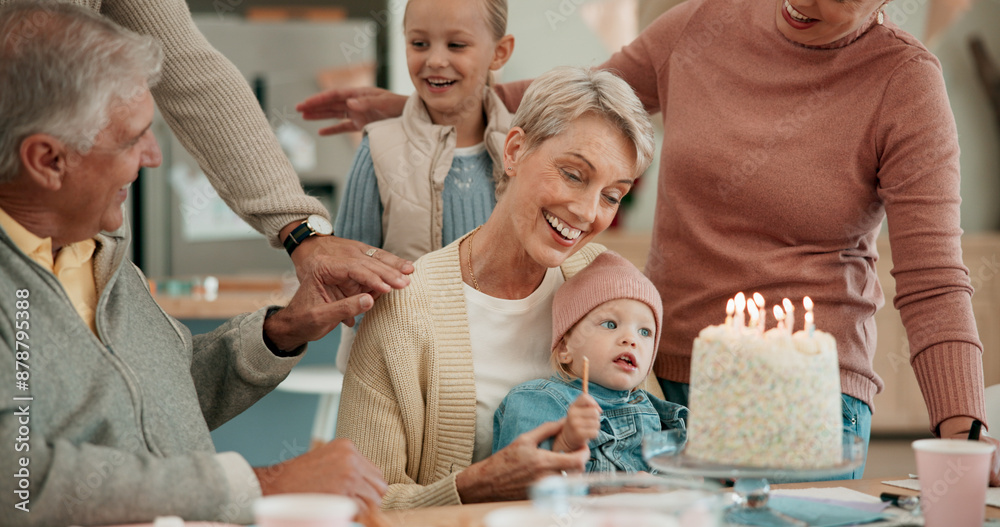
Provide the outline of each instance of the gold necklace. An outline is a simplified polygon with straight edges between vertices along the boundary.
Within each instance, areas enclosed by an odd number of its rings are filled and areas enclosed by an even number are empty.
[[[469,243],[468,268],[474,286],[477,291],[481,292],[478,282],[474,273],[472,263],[472,259],[473,239],[475,235],[481,227],[481,225],[471,233],[468,239]]]

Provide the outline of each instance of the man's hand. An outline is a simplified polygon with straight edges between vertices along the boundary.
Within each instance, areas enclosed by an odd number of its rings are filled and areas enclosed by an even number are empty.
[[[269,467],[253,468],[259,481],[263,495],[304,492],[338,494],[350,497],[357,501],[362,511],[378,509],[387,487],[380,470],[358,452],[353,443],[346,439],[336,439],[300,456]]]
[[[945,420],[939,426],[940,437],[944,439],[952,439],[967,440],[973,422],[973,418],[965,416],[956,416]],[[990,444],[994,446],[989,475],[989,480],[990,486],[996,487],[1000,487],[1000,441],[989,436],[984,429],[980,435],[979,440]]]
[[[342,322],[353,327],[355,316],[370,309],[374,303],[372,296],[366,293],[331,302],[325,295],[322,286],[312,280],[308,283],[302,283],[287,306],[264,320],[263,331],[275,346],[282,351],[290,352],[309,342],[321,339]]]
[[[407,98],[380,88],[366,87],[362,88],[332,89],[308,98],[296,106],[296,110],[300,112],[305,120],[342,119],[343,121],[335,125],[324,128],[319,131],[319,135],[333,135],[346,132],[360,131],[366,125],[372,122],[401,115]]]
[[[590,440],[598,436],[600,429],[600,416],[602,412],[598,403],[589,394],[582,394],[572,403],[567,412],[566,423],[562,431],[553,442],[553,451],[573,452],[583,448],[587,448]]]
[[[325,288],[325,294],[331,302],[344,299],[362,293],[369,293],[375,299],[392,289],[400,289],[409,284],[408,276],[414,269],[412,263],[380,249],[376,250],[370,257],[367,253],[375,248],[363,243],[334,236],[314,236],[304,239],[293,252],[291,256],[300,283],[305,284],[312,278]],[[299,222],[293,222],[284,227],[278,235],[283,241]]]
[[[585,448],[570,453],[559,453],[538,448],[541,442],[559,433],[564,425],[565,419],[549,422],[521,435],[507,446],[485,459],[470,466],[456,475],[456,486],[463,503],[527,499],[528,488],[536,481],[546,476],[557,475],[567,472],[581,472],[590,457],[589,449]]]

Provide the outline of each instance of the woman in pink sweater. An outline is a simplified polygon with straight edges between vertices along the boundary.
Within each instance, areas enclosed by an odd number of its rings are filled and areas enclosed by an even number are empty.
[[[684,405],[693,339],[704,326],[720,323],[727,298],[739,291],[759,291],[767,298],[814,298],[817,326],[837,337],[847,426],[867,439],[873,398],[884,384],[872,367],[876,335],[874,314],[884,303],[875,268],[877,235],[887,217],[897,290],[894,301],[908,333],[911,361],[928,409],[931,429],[937,436],[958,438],[967,435],[974,419],[985,422],[982,351],[971,304],[972,286],[961,257],[959,146],[939,62],[921,43],[883,17],[884,0],[690,0],[664,14],[601,67],[614,71],[631,84],[650,113],[661,112],[665,128],[652,245],[646,271],[661,292],[664,305],[663,335],[655,369],[667,393]],[[527,81],[497,87],[508,107],[516,107]],[[352,118],[358,118],[371,103],[351,101]],[[995,462],[991,483],[1000,483]]]

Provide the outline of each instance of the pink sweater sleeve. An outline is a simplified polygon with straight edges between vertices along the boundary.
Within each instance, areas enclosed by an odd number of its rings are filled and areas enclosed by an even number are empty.
[[[972,289],[968,271],[961,259],[959,150],[955,125],[939,64],[927,53],[915,56],[894,71],[882,101],[875,147],[880,160],[878,193],[885,203],[897,290],[894,305],[899,311],[908,336],[911,361],[929,412],[931,429],[936,430],[941,421],[954,416],[969,416],[985,421],[983,386],[982,349],[971,304]]]
[[[514,81],[498,85],[493,89],[503,102],[506,107],[511,114],[516,112],[525,93],[532,80],[527,78],[526,80]]]

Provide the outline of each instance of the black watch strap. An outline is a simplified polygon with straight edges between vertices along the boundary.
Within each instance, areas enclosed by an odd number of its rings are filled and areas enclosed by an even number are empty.
[[[290,256],[298,246],[306,239],[314,234],[314,230],[310,229],[306,222],[304,222],[292,229],[290,233],[283,241],[284,247]]]

